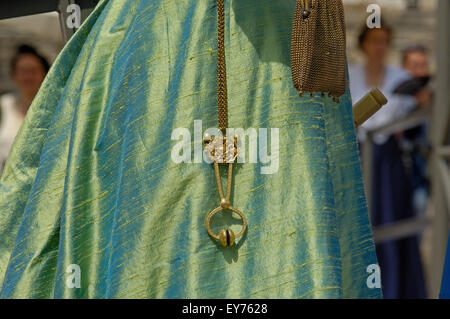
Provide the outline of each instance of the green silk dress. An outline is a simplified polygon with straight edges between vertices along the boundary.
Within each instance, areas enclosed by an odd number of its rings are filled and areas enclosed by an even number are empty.
[[[236,128],[279,128],[279,168],[274,174],[261,174],[262,162],[235,164],[232,204],[247,216],[249,229],[234,247],[224,248],[208,236],[204,223],[205,215],[219,205],[213,166],[205,162],[175,163],[170,155],[177,140],[172,140],[173,130],[183,127],[193,132],[194,120],[201,120],[204,128],[217,127],[217,13],[215,0],[102,0],[65,47],[53,65],[30,109],[15,142],[0,183],[0,298],[380,298],[382,290],[368,286],[369,268],[377,263],[365,199],[352,115],[352,102],[348,91],[337,104],[329,97],[300,97],[292,84],[290,64],[290,43],[295,0],[225,0],[229,114],[229,126]],[[69,285],[72,264],[80,267],[80,288]]]

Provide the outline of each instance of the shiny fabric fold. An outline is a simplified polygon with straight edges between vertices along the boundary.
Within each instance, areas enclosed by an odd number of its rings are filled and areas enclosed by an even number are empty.
[[[261,175],[261,163],[238,164],[234,174],[233,203],[247,215],[249,228],[240,245],[223,249],[209,238],[204,226],[205,215],[218,203],[213,167],[206,163],[175,163],[170,156],[177,141],[170,139],[175,128],[186,128],[193,132],[194,120],[202,120],[204,129],[217,126],[216,54],[217,50],[216,0],[103,0],[61,52],[33,103],[15,142],[0,183],[0,298],[381,298],[381,289],[369,289],[367,267],[377,263],[368,216],[352,117],[351,99],[348,91],[337,105],[328,97],[300,98],[291,81],[290,42],[295,0],[229,0],[225,1],[229,115],[229,127],[241,128],[280,128],[279,169],[275,174]],[[79,265],[81,272],[81,288],[72,288],[68,283],[70,265]]]

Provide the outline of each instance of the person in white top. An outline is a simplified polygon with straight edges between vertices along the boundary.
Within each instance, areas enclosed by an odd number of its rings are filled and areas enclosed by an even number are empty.
[[[359,141],[364,142],[368,131],[372,131],[405,117],[417,104],[415,98],[411,96],[394,94],[393,91],[402,83],[410,78],[410,75],[402,69],[394,66],[386,66],[383,72],[381,82],[377,85],[372,85],[367,82],[366,66],[362,65],[350,66],[350,78],[351,76],[350,88],[353,100],[357,101],[373,88],[376,87],[387,97],[388,103],[358,128],[358,137]],[[389,136],[380,133],[374,134],[374,142],[378,144],[383,144],[388,140]]]
[[[417,104],[416,98],[408,95],[399,95],[392,92],[402,83],[411,78],[410,74],[404,70],[396,66],[386,65],[386,58],[389,51],[389,47],[391,39],[391,32],[389,28],[384,27],[379,29],[364,29],[360,36],[359,41],[360,48],[366,56],[366,63],[361,65],[353,65],[349,67],[350,83],[350,89],[353,101],[357,101],[373,88],[378,88],[388,98],[388,103],[362,125],[358,128],[358,139],[364,143],[368,131],[371,131],[393,122],[402,118],[412,110]],[[375,143],[382,144],[388,140],[389,136],[381,134],[375,134],[374,139]]]
[[[23,45],[18,48],[17,52],[13,58],[11,64],[11,70],[12,76],[17,87],[17,92],[5,94],[0,97],[0,176],[12,145],[23,121],[27,111],[39,89],[48,71],[50,66],[46,59],[42,56],[33,48],[27,45]]]

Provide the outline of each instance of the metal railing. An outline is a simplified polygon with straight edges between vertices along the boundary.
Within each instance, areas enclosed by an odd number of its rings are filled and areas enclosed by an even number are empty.
[[[388,241],[397,240],[421,234],[429,227],[433,230],[432,233],[433,238],[431,259],[428,264],[433,265],[441,263],[445,255],[445,249],[447,241],[448,221],[450,221],[450,171],[446,160],[450,157],[450,145],[437,145],[432,143],[431,153],[428,159],[428,165],[431,169],[431,176],[432,184],[430,200],[434,202],[432,205],[434,212],[428,214],[424,217],[414,217],[397,221],[389,224],[378,226],[373,228],[373,234],[375,243],[380,244]],[[421,109],[411,114],[404,119],[384,126],[373,131],[368,132],[366,141],[362,144],[363,159],[362,163],[367,202],[369,209],[369,214],[373,213],[370,208],[372,201],[373,148],[374,146],[373,137],[377,134],[382,133],[386,135],[390,135],[410,129],[420,124],[432,120],[440,114],[446,115],[437,104],[431,109]],[[439,289],[440,280],[429,278],[428,283],[431,297],[435,297]],[[436,276],[431,269],[429,277]],[[446,126],[446,121],[441,121]],[[434,121],[432,125],[437,125]]]
[[[367,132],[367,137],[362,146],[362,153],[363,160],[362,165],[366,194],[367,203],[369,208],[369,213],[371,213],[372,201],[371,194],[372,196],[372,186],[373,152],[373,141],[376,134],[390,135],[407,130],[425,122],[430,120],[430,111],[427,109],[420,109],[412,113],[404,119],[387,124],[375,130]]]

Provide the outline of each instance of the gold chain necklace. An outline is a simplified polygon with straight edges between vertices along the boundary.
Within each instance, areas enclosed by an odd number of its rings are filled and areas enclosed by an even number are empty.
[[[236,239],[242,236],[247,228],[247,222],[244,214],[240,211],[231,205],[230,200],[232,181],[232,172],[233,164],[237,157],[237,135],[231,139],[227,139],[226,135],[212,137],[206,134],[204,138],[205,146],[205,150],[213,162],[215,175],[220,201],[220,205],[209,213],[206,217],[205,223],[208,234],[213,238],[219,241],[223,247],[228,247],[234,245]],[[218,108],[218,121],[219,129],[223,134],[228,126],[227,91],[227,83],[224,36],[225,34],[225,17],[224,0],[217,0],[218,43],[217,64],[218,75],[217,80]],[[219,234],[215,234],[211,228],[211,221],[214,215],[225,210],[229,210],[239,215],[242,220],[242,228],[240,232],[236,234],[229,228],[221,230]],[[226,194],[223,193],[222,180],[221,182],[219,164],[227,164],[228,168]]]
[[[297,0],[296,9],[293,23],[291,49],[291,65],[293,84],[302,97],[304,92],[308,92],[313,96],[317,91],[323,98],[327,92],[337,103],[347,88],[346,78],[345,29],[344,14],[342,0],[329,0],[325,1],[313,0]],[[237,137],[226,137],[222,134],[213,138],[205,135],[205,149],[214,165],[215,176],[221,204],[207,215],[205,223],[209,235],[220,242],[225,247],[232,246],[237,238],[241,237],[247,229],[247,222],[244,215],[230,204],[230,195],[232,184],[232,168],[238,153],[237,144]],[[228,124],[226,70],[224,37],[225,29],[225,17],[224,0],[217,0],[218,30],[218,55],[217,59],[218,81],[218,125],[221,132],[226,131]],[[222,229],[218,235],[211,230],[211,220],[217,213],[228,210],[239,215],[243,222],[242,229],[236,236],[231,229]],[[223,193],[219,164],[228,163],[228,169],[226,194]]]

